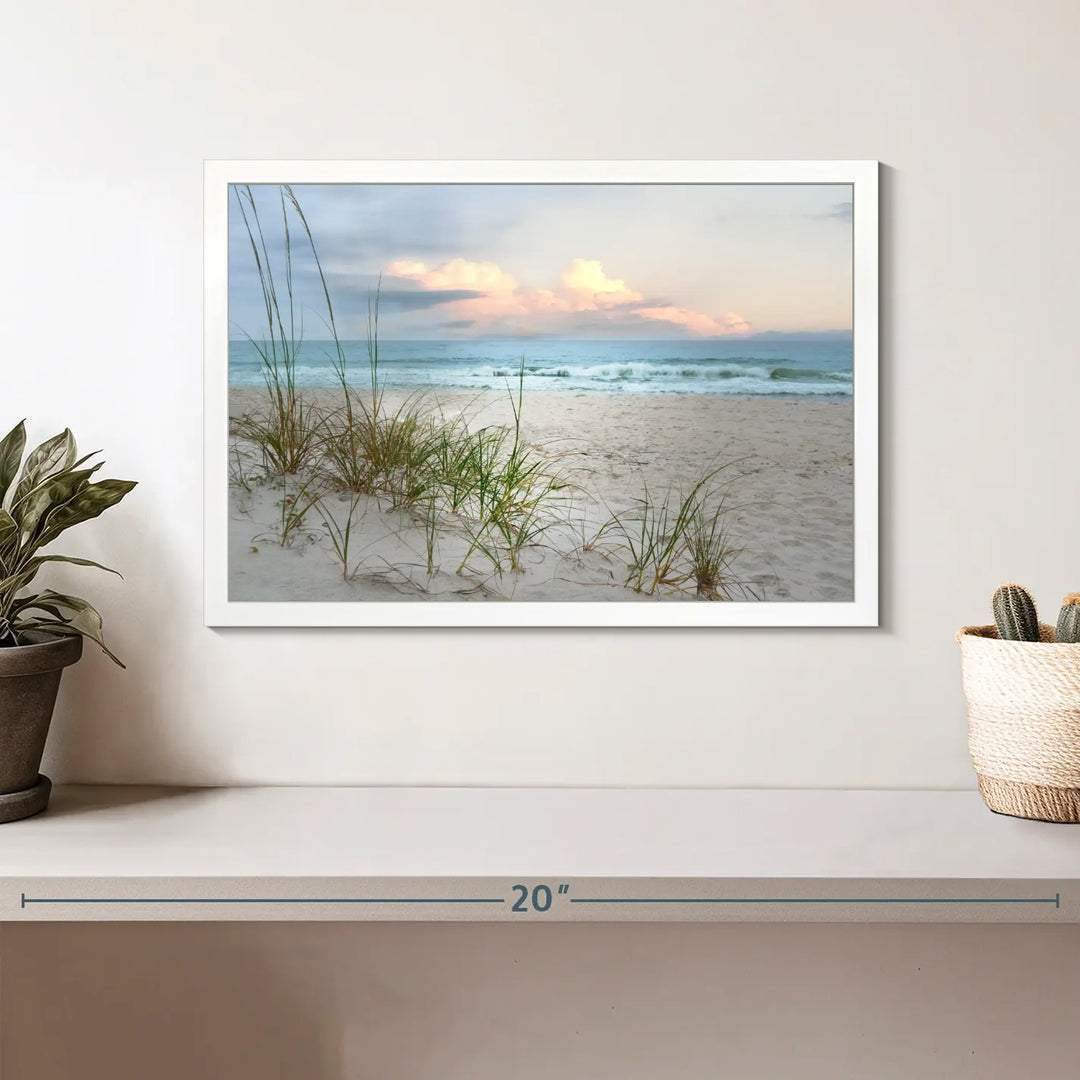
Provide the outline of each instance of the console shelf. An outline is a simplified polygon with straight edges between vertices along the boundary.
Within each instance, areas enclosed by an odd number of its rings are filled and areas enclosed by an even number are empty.
[[[970,791],[256,787],[204,789],[60,785],[46,814],[0,827],[0,918],[7,920],[274,920],[667,921],[1080,922],[1080,828],[996,817]]]

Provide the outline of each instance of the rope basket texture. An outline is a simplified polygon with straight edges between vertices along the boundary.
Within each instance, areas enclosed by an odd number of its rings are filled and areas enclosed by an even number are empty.
[[[962,651],[963,683],[968,705],[969,745],[982,799],[991,810],[1008,815],[1057,822],[1080,822],[1080,644],[1055,642],[1055,628],[1040,623],[1040,643],[1000,640],[996,626],[965,627],[956,635]]]

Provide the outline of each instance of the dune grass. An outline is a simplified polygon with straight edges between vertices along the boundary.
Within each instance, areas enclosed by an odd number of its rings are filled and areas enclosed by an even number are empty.
[[[293,288],[291,238],[286,196],[295,204],[291,189],[281,188],[280,195],[285,250],[284,267],[284,294],[279,296],[279,288],[255,200],[249,185],[239,185],[234,189],[254,260],[266,317],[264,336],[257,338],[245,331],[245,335],[260,357],[267,394],[266,409],[237,420],[239,434],[260,446],[267,471],[282,475],[299,473],[311,459],[319,432],[319,420],[307,406],[297,387],[296,366],[303,339],[302,317],[298,320]]]
[[[314,507],[322,521],[336,556],[341,565],[343,580],[349,580],[356,570],[356,565],[352,557],[353,549],[352,543],[355,513],[362,496],[352,492],[347,500],[347,509],[343,522],[331,511],[323,500],[319,500]]]
[[[393,509],[413,506],[428,494],[434,468],[434,460],[442,435],[423,401],[414,396],[392,413],[373,414],[364,401],[356,402],[351,410],[340,409],[326,418],[318,450],[319,472],[331,487],[388,499]]]
[[[704,600],[761,599],[758,591],[747,581],[739,577],[735,568],[736,562],[745,549],[736,539],[730,522],[731,508],[722,497],[710,508],[700,505],[696,508],[686,532],[686,557],[697,597]]]
[[[547,532],[565,517],[558,513],[563,494],[570,486],[565,476],[524,442],[521,433],[524,399],[524,356],[519,369],[516,393],[508,387],[513,415],[513,429],[489,429],[480,433],[475,443],[476,452],[466,459],[465,478],[471,478],[476,511],[470,532],[472,541],[458,569],[462,571],[474,553],[480,553],[498,574],[502,574],[505,562],[515,573],[523,570],[522,556],[525,549],[540,542]]]
[[[258,542],[274,540],[282,547],[289,547],[304,532],[309,513],[319,505],[321,494],[310,481],[302,481],[296,478],[282,482],[280,486],[281,498],[277,500],[278,517],[274,534],[258,534],[253,539]]]
[[[712,466],[690,486],[659,499],[645,482],[642,493],[627,511],[612,514],[596,535],[598,540],[606,537],[626,556],[627,572],[625,584],[636,592],[651,596],[661,591],[685,591],[692,586],[697,597],[704,600],[730,600],[739,595],[745,598],[757,598],[752,587],[736,575],[733,565],[744,549],[735,542],[731,519],[738,507],[732,504],[728,494],[738,475],[721,476],[738,463],[734,461]]]

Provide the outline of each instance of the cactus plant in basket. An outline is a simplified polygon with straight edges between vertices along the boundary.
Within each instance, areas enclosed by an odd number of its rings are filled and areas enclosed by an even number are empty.
[[[63,669],[80,659],[83,639],[90,638],[116,663],[120,663],[104,644],[101,616],[91,604],[80,597],[38,586],[38,575],[52,564],[63,563],[115,572],[91,560],[46,551],[69,528],[97,516],[120,501],[136,484],[129,480],[93,479],[102,464],[93,453],[79,457],[71,431],[65,430],[24,455],[27,435],[22,421],[0,441],[0,821],[16,820],[44,810],[49,798],[50,782],[38,773]]]
[[[1080,822],[1080,593],[1066,594],[1055,626],[1040,624],[1034,599],[1024,587],[1011,583],[1000,586],[992,597],[994,625],[966,627],[957,635],[962,651],[964,689],[968,704],[969,744],[982,798],[993,811],[1016,816],[1063,822]]]

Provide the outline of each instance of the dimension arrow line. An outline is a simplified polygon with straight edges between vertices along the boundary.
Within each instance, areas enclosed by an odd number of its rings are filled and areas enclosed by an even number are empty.
[[[1053,897],[1027,898],[795,898],[682,898],[674,897],[590,898],[572,897],[569,902],[573,904],[603,904],[607,905],[630,904],[1048,904],[1060,909],[1060,892]]]
[[[442,904],[506,904],[505,898],[472,898],[450,897],[428,898],[399,897],[389,898],[320,897],[302,898],[232,898],[210,897],[205,898],[189,897],[184,898],[136,897],[117,898],[83,897],[60,898],[54,897],[31,897],[21,894],[21,908],[34,904],[294,904],[392,904],[409,905]]]

